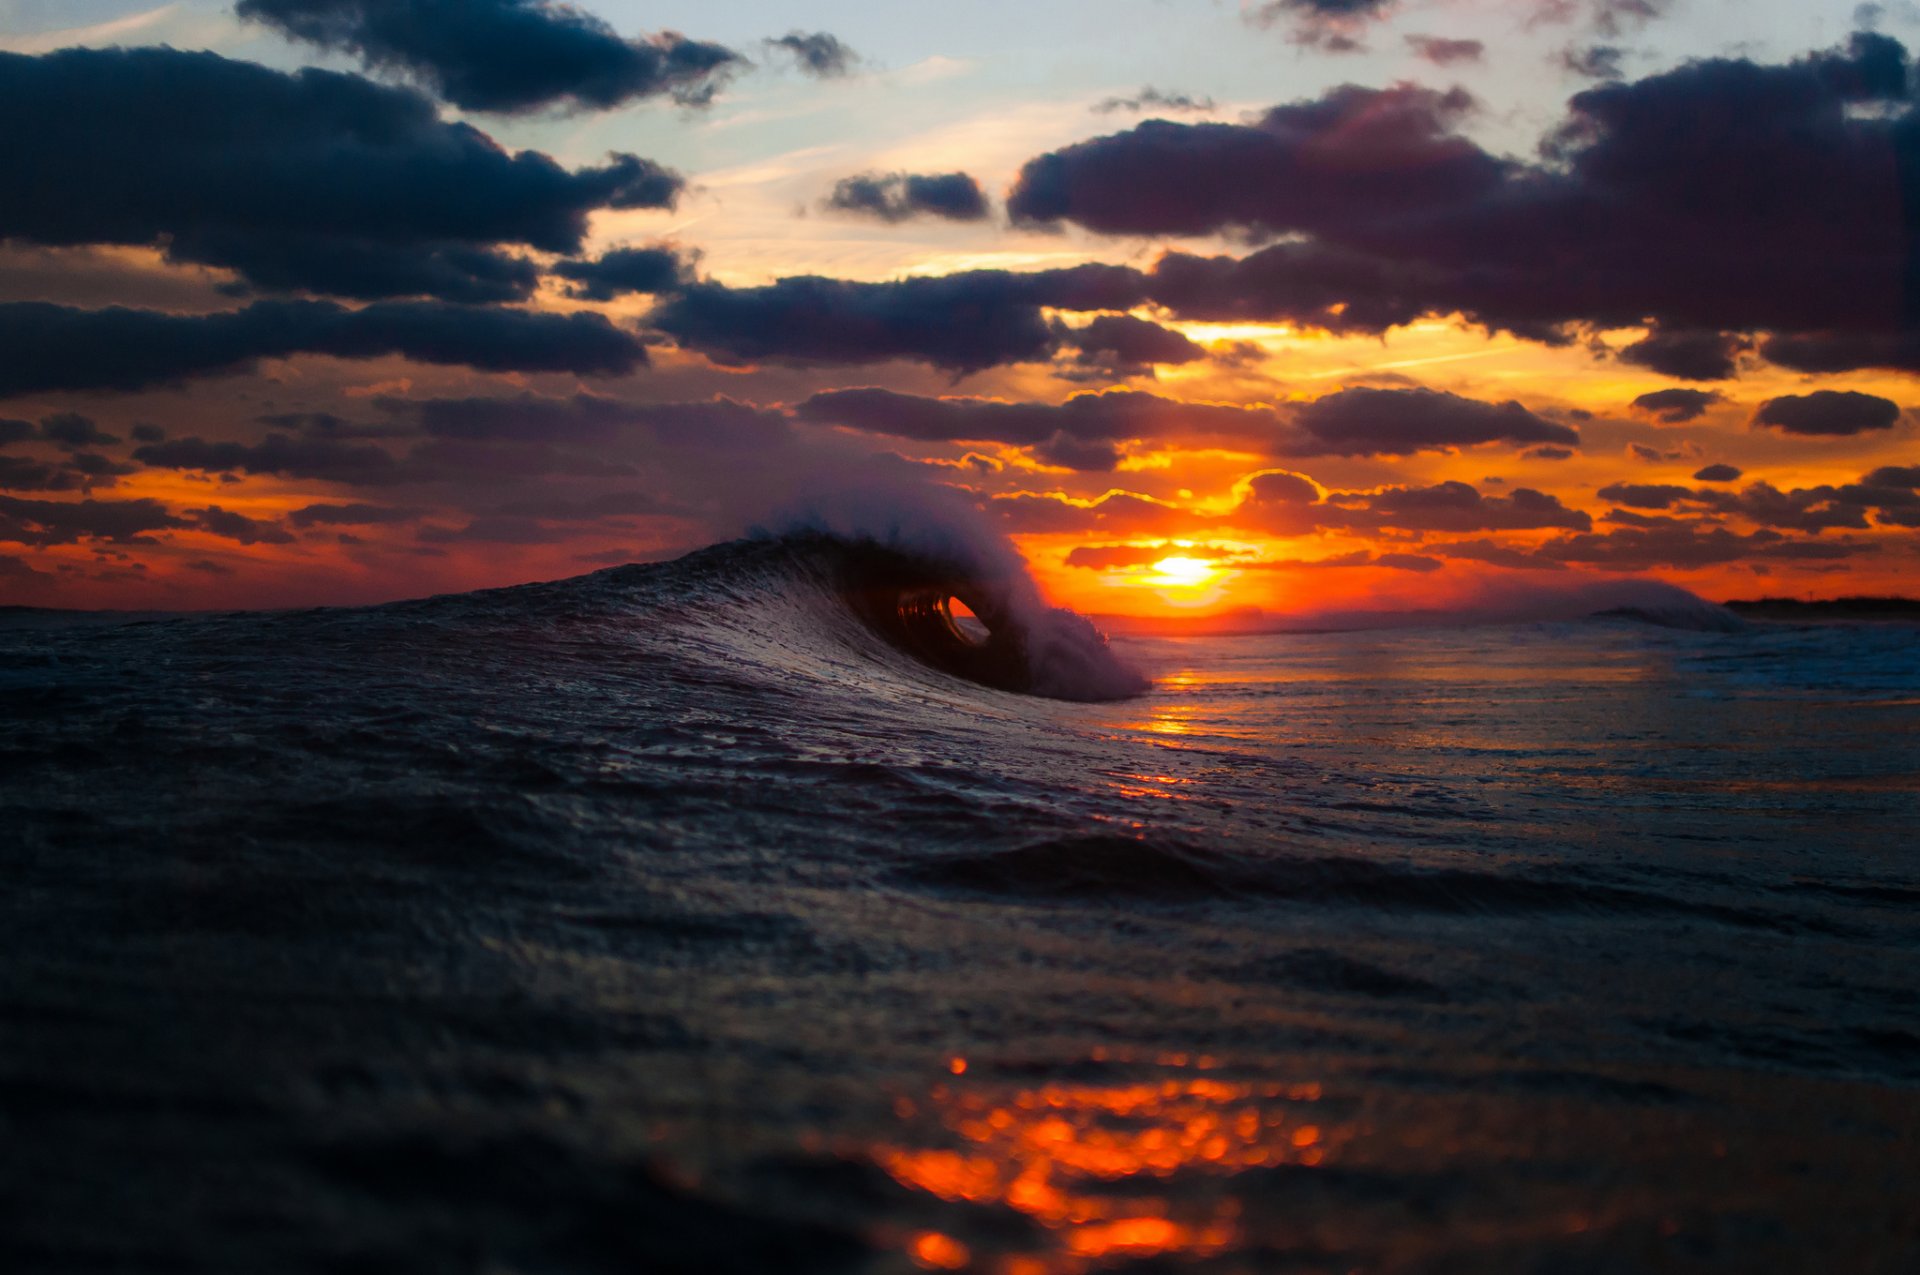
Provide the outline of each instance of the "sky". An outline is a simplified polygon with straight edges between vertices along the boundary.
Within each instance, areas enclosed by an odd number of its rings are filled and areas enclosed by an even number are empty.
[[[498,0],[0,0],[0,155],[12,180],[0,192],[0,603],[146,610],[353,604],[575,575],[861,508],[969,507],[1021,550],[1050,598],[1090,613],[1130,615],[1421,609],[1622,577],[1666,579],[1713,599],[1910,593],[1920,559],[1920,115],[1913,107],[1920,6],[1799,0],[993,0],[962,5]]]

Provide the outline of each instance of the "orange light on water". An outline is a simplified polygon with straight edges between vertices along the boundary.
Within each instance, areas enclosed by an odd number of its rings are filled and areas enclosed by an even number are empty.
[[[967,1246],[942,1233],[929,1231],[916,1235],[909,1243],[909,1254],[917,1265],[930,1270],[964,1270],[971,1262],[971,1254]]]
[[[938,1124],[914,1145],[888,1143],[872,1149],[872,1158],[899,1183],[949,1202],[1009,1208],[1036,1221],[1045,1234],[1044,1248],[976,1257],[977,1269],[1033,1275],[1080,1275],[1112,1259],[1213,1255],[1229,1249],[1239,1238],[1239,1202],[1219,1184],[1242,1171],[1287,1163],[1313,1165],[1323,1161],[1328,1130],[1306,1120],[1321,1093],[1318,1084],[1252,1084],[1192,1073],[1183,1054],[1176,1075],[1111,1084],[1058,1083],[1026,1088],[937,1086],[918,1110]],[[933,1268],[923,1234],[909,1253],[919,1264]]]

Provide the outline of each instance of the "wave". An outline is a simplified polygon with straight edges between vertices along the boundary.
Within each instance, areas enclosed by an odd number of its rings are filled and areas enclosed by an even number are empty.
[[[896,534],[849,534],[817,529],[794,529],[715,545],[667,563],[613,568],[572,582],[534,588],[566,594],[610,587],[621,604],[638,603],[678,627],[696,647],[721,642],[742,670],[772,663],[791,669],[832,667],[834,652],[851,646],[885,663],[888,654],[908,656],[915,664],[998,691],[1088,703],[1144,694],[1152,683],[1115,653],[1104,635],[1082,616],[1046,604],[1017,555],[983,552],[971,542]],[[883,652],[862,638],[881,638]]]

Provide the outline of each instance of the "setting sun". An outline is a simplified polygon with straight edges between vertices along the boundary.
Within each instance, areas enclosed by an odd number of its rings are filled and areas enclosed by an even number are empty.
[[[1180,556],[1168,556],[1152,564],[1156,575],[1154,583],[1179,587],[1198,587],[1211,581],[1217,573],[1214,565],[1202,559]]]

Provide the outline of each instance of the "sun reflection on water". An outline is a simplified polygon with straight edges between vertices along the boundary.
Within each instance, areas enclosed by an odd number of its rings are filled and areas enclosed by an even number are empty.
[[[876,1147],[872,1158],[899,1183],[951,1203],[1012,1210],[1038,1224],[1038,1241],[1021,1250],[978,1259],[962,1240],[938,1231],[921,1232],[908,1242],[908,1255],[920,1268],[991,1271],[999,1275],[1077,1275],[1116,1260],[1218,1254],[1240,1241],[1239,1200],[1221,1187],[1239,1173],[1286,1164],[1314,1167],[1324,1160],[1332,1139],[1315,1111],[1320,1085],[1230,1080],[1213,1075],[1215,1059],[1159,1059],[1161,1075],[1119,1083],[1054,1082],[1032,1088],[990,1083],[936,1085],[924,1101],[900,1098],[895,1112],[918,1136]]]

